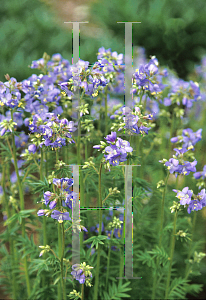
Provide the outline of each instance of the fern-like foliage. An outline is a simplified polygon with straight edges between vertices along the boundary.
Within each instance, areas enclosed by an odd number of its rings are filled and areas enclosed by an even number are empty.
[[[174,278],[171,284],[170,289],[169,295],[169,299],[185,299],[186,293],[186,288],[188,285],[188,283],[189,281],[185,279],[180,277],[181,278]]]
[[[162,264],[164,266],[168,263],[169,259],[169,256],[168,255],[163,248],[164,247],[159,248],[157,245],[155,250],[154,248],[152,251],[147,251],[148,253],[153,255],[153,257],[151,258],[155,259],[153,258],[159,259],[159,264]]]
[[[127,292],[131,290],[132,289],[127,287],[130,285],[130,282],[126,282],[124,285],[119,283],[118,287],[113,281],[112,285],[109,285],[109,289],[108,293],[104,291],[103,293],[104,297],[104,300],[121,300],[123,298],[129,298],[132,297],[125,292]]]

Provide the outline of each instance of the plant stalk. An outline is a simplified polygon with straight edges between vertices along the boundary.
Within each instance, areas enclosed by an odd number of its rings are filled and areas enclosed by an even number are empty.
[[[12,238],[11,240],[10,232],[11,228],[11,224],[8,224],[7,231],[8,229],[9,237],[9,247],[11,256],[12,274],[12,287],[13,299],[16,299],[17,297],[17,291],[15,275],[14,269],[15,265],[14,254],[14,246]],[[2,185],[3,193],[4,205],[4,209],[6,209],[7,214],[7,218],[9,218],[10,217],[10,213],[8,201],[6,193],[5,181],[6,169],[6,167],[4,163],[2,166]]]
[[[96,270],[95,279],[94,293],[93,300],[97,300],[98,298],[98,290],[99,280],[99,276],[100,260],[101,246],[102,245],[98,244],[97,262],[97,266]],[[102,163],[100,163],[99,174],[99,199],[98,204],[99,208],[102,207],[101,187],[101,173]],[[99,235],[101,235],[102,223],[102,211],[103,210],[99,209]]]
[[[168,174],[165,181],[165,186],[163,192],[161,207],[161,218],[160,231],[160,235],[158,245],[159,248],[161,248],[162,242],[163,231],[164,215],[165,197],[167,186],[167,184],[170,173],[168,171]],[[152,300],[154,300],[155,299],[157,279],[157,271],[159,267],[159,258],[157,258],[156,263],[156,270],[154,276],[153,282],[152,295]]]
[[[173,231],[171,239],[170,254],[170,261],[169,270],[167,275],[166,290],[165,295],[165,299],[168,299],[169,291],[170,281],[171,277],[171,273],[173,257],[175,245],[175,241],[176,237],[175,235],[176,231],[176,224],[178,211],[176,211],[175,214],[173,226]]]
[[[187,260],[189,260],[192,254],[192,245],[194,238],[195,225],[196,223],[197,214],[195,211],[194,214],[192,226],[192,232],[190,244],[188,253]],[[186,268],[185,274],[185,278],[186,280],[189,275],[189,272],[188,272],[190,268],[189,262],[188,261]]]
[[[81,295],[81,300],[84,300],[84,284],[82,284]]]
[[[23,189],[19,173],[17,162],[17,158],[16,154],[17,150],[16,149],[14,133],[12,131],[12,137],[13,155],[15,171],[17,176],[18,187],[19,189],[20,207],[21,208],[19,209],[24,210],[24,198]],[[29,275],[28,273],[28,269],[27,256],[25,256],[24,259],[24,268],[26,280],[27,292],[28,297],[30,297],[31,292]],[[25,218],[22,218],[22,236],[24,239],[25,235]],[[12,121],[13,123],[13,111],[11,111],[11,115]],[[25,254],[25,251],[24,252]]]
[[[111,242],[109,245],[109,248],[107,260],[107,266],[106,281],[106,292],[108,288],[108,282],[109,272],[110,262],[111,248]],[[113,237],[114,229],[112,229],[111,238],[110,243]]]

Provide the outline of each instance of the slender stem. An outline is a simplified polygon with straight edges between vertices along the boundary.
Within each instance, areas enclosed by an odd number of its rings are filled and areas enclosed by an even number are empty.
[[[101,128],[101,107],[102,99],[101,97],[100,104],[99,116],[98,125],[98,130],[102,129]]]
[[[106,290],[107,292],[108,284],[109,270],[110,262],[111,248],[111,241],[113,237],[114,229],[112,229],[111,237],[110,241],[108,254],[107,261],[107,266],[106,281]]]
[[[64,253],[65,245],[65,240],[64,227],[63,223],[61,224],[62,228],[62,249],[61,264],[61,271],[62,283],[63,299],[66,300],[66,294],[65,283],[63,279],[63,273],[64,269],[63,264]]]
[[[143,98],[144,91],[141,92],[140,90],[140,96],[139,94],[140,99],[139,104],[140,106],[142,102],[142,96]]]
[[[53,250],[51,248],[50,250],[58,260],[60,260]]]
[[[47,234],[46,227],[46,218],[47,217],[43,216],[43,245],[46,246],[47,244],[47,237],[46,232]],[[43,181],[43,168],[44,154],[42,148],[40,149],[41,153],[40,168],[40,180]],[[43,202],[42,205],[42,209],[46,209],[46,206]]]
[[[43,235],[43,245],[46,246],[47,244],[47,239],[46,222],[46,216],[43,216],[43,229],[42,227]],[[40,155],[41,153],[40,162],[40,180],[43,181],[43,165],[44,155],[43,150],[44,149],[40,148]],[[41,274],[42,280],[42,286],[44,287],[46,283],[46,279],[45,272],[42,272],[42,276]],[[42,209],[46,209],[46,206],[43,202],[42,205]],[[47,257],[47,253],[45,253],[44,258],[45,260]]]
[[[84,284],[82,284],[81,295],[81,300],[84,300]]]
[[[78,111],[78,132],[77,147],[77,164],[80,165],[81,163],[80,147],[81,141],[81,126],[80,115],[80,111]],[[79,106],[81,106],[81,103],[85,93],[85,91],[83,91],[81,97],[80,96]]]
[[[46,159],[45,166],[45,172],[47,178],[48,175],[48,169],[47,156],[47,152],[45,152],[45,161]]]
[[[15,173],[16,171],[18,186],[19,190],[20,206],[21,210],[24,210],[24,197],[23,190],[18,168],[17,162],[16,149],[14,133],[12,132],[11,136],[12,136],[13,155],[14,161]],[[29,276],[28,271],[27,256],[25,256],[24,259],[24,267],[26,280],[27,292],[28,297],[30,297],[31,292]],[[25,237],[25,218],[23,218],[22,221],[22,237]],[[13,111],[11,111],[11,115],[12,121],[13,123]],[[24,252],[25,254],[25,251]]]
[[[124,266],[125,260],[124,245],[123,246],[123,254],[121,248],[122,247],[120,244],[120,264],[119,273],[119,277],[124,277]],[[121,236],[122,241],[125,241],[125,229],[126,211],[125,210],[126,206],[124,209],[124,216],[123,225],[122,238]],[[124,179],[125,181],[125,176],[124,167],[122,167],[123,177],[124,175]],[[120,279],[120,284],[122,283],[122,279]]]
[[[142,136],[139,143],[139,149],[141,160],[140,174],[140,178],[144,179],[143,178],[144,172],[144,160],[143,151],[142,147],[143,149],[142,140]]]
[[[22,184],[24,182],[29,172],[30,168],[31,165],[30,165],[27,170],[25,174],[23,179],[22,180]]]
[[[60,262],[61,275],[61,279],[58,283],[58,300],[62,300],[62,288],[63,290],[62,281],[62,271],[63,273],[62,266],[61,258],[62,256],[62,238],[61,225],[58,221],[58,254]]]
[[[11,252],[12,254],[13,266],[18,266],[19,262],[18,260],[17,253],[16,240],[14,239],[12,239],[12,252]],[[11,190],[10,172],[10,165],[9,161],[6,165],[6,171],[7,179],[8,189]],[[15,285],[16,292],[18,295],[18,286],[16,286],[17,282],[16,284],[15,274],[14,272],[14,283],[13,287]],[[11,213],[11,215],[14,215],[16,212],[14,206],[12,206]]]
[[[103,205],[104,203],[108,198],[111,194],[110,192],[102,202]]]
[[[108,88],[106,85],[105,92],[105,136],[107,136],[108,128],[108,122],[107,107],[108,109],[107,104],[107,98],[108,92]]]
[[[83,173],[81,169],[81,166],[80,168],[80,207],[84,207],[86,206],[84,202],[85,202],[84,199],[84,186],[83,177]],[[83,243],[84,231],[81,231],[80,234],[80,248],[83,249]],[[85,222],[81,221],[82,225],[84,225],[84,223]]]
[[[196,223],[197,214],[195,211],[194,214],[192,226],[192,232],[190,244],[188,253],[187,260],[189,261],[190,258],[192,254],[192,245],[194,238],[195,225]],[[185,274],[185,278],[186,280],[189,275],[189,272],[188,272],[190,268],[189,262],[188,261],[186,268]]]
[[[17,292],[15,274],[14,270],[15,264],[14,255],[13,240],[11,239],[10,232],[11,228],[11,224],[8,224],[7,230],[9,235],[9,246],[11,257],[11,261],[12,269],[11,274],[12,272],[12,285],[13,299],[16,299],[17,297]],[[4,210],[5,208],[7,213],[7,218],[11,217],[10,216],[10,213],[7,196],[6,194],[5,179],[6,171],[6,167],[4,163],[2,166],[2,183],[3,195],[4,203],[3,201],[4,206]]]
[[[100,260],[101,246],[102,245],[98,244],[97,265],[95,279],[94,294],[93,299],[96,300],[98,298],[99,276]],[[101,187],[101,173],[102,163],[100,163],[99,174],[99,199],[98,204],[99,208],[102,207]],[[100,208],[99,213],[99,235],[101,235],[102,221],[102,211]]]
[[[40,168],[35,158],[34,157],[34,161],[40,173]]]
[[[171,275],[172,264],[174,251],[175,246],[175,242],[176,236],[175,237],[176,229],[176,224],[178,211],[176,211],[175,214],[173,226],[173,231],[171,239],[170,254],[170,261],[169,270],[167,275],[166,290],[165,295],[165,299],[168,299],[169,290]]]
[[[160,249],[161,248],[162,242],[163,231],[164,215],[165,197],[167,186],[167,184],[170,172],[169,174],[169,171],[165,181],[165,186],[163,192],[161,207],[161,216],[160,233],[158,245]],[[156,262],[156,269],[153,280],[152,296],[152,300],[156,299],[155,298],[156,290],[157,284],[156,286],[157,280],[157,272],[159,268],[159,257]]]
[[[165,186],[163,192],[162,202],[161,207],[161,220],[160,231],[159,244],[158,244],[160,248],[162,243],[163,229],[164,215],[164,211],[165,197],[167,188],[167,184],[170,173],[168,172],[165,182]]]
[[[58,282],[58,300],[62,299],[62,295],[63,297],[63,299],[66,300],[66,296],[65,283],[63,277],[64,268],[63,267],[63,262],[64,254],[65,242],[64,229],[63,222],[61,225],[58,221],[58,253],[60,262],[61,276],[61,280],[62,281]],[[56,150],[56,163],[58,162],[59,158],[58,147]],[[53,186],[54,191],[55,193],[54,184]],[[59,199],[58,202],[60,201]],[[61,204],[60,202],[59,204]]]
[[[174,128],[175,118],[175,114],[173,111],[171,124],[170,133],[170,137],[168,151],[168,160],[170,157],[171,150],[172,148],[172,144],[170,140],[171,140],[173,134]]]
[[[66,283],[66,279],[68,268],[68,263],[66,266],[65,279],[65,285]]]
[[[148,151],[146,155],[144,157],[145,161],[147,158],[154,146],[154,141],[153,143],[152,141],[151,146]]]

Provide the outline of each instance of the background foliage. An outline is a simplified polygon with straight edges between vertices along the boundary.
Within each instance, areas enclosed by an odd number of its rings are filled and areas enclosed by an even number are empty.
[[[118,21],[141,21],[142,23],[133,25],[133,45],[143,46],[146,50],[147,56],[152,55],[156,55],[161,65],[167,65],[171,68],[175,69],[181,78],[186,79],[187,75],[194,67],[194,63],[199,63],[202,55],[206,52],[205,24],[206,4],[204,0],[191,1],[175,0],[174,1],[166,0],[130,0],[126,1],[122,0],[84,1],[89,7],[89,15],[88,20],[91,25],[101,28],[100,34],[87,36],[82,31],[81,36],[81,51],[80,55],[81,59],[87,60],[92,64],[96,59],[96,50],[104,44],[105,49],[110,48],[119,53],[124,52],[124,25],[115,23]],[[31,75],[32,71],[27,67],[31,61],[40,58],[45,50],[50,56],[54,53],[60,53],[63,57],[71,62],[72,56],[72,35],[71,31],[72,25],[62,23],[69,20],[62,19],[54,10],[54,4],[61,6],[64,1],[43,1],[35,0],[31,1],[27,0],[11,0],[9,1],[1,1],[0,22],[0,41],[1,45],[0,54],[0,63],[1,69],[0,80],[4,80],[3,75],[7,73],[14,77],[18,78],[19,81]],[[80,31],[83,25],[86,29],[87,24],[81,24]]]

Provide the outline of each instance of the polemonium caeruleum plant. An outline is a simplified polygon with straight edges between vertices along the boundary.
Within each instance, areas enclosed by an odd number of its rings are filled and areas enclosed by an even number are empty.
[[[205,176],[204,157],[200,161],[201,153],[194,157],[194,150],[204,137],[204,127],[194,123],[190,111],[200,99],[204,99],[202,87],[198,85],[197,80],[183,81],[168,69],[160,67],[156,57],[152,56],[148,62],[143,54],[134,59],[136,63],[131,90],[133,101],[128,108],[123,104],[124,84],[124,72],[123,55],[101,47],[98,52],[97,60],[92,66],[86,61],[81,60],[73,66],[58,53],[51,57],[45,53],[41,59],[32,62],[30,68],[39,72],[20,82],[6,74],[6,82],[0,82],[1,185],[0,190],[1,205],[6,229],[1,235],[2,240],[1,253],[2,257],[1,269],[6,276],[0,280],[7,288],[6,292],[16,299],[99,299],[119,299],[127,297],[134,299],[184,299],[188,292],[198,294],[202,288],[201,284],[191,284],[192,275],[198,274],[199,266],[205,255],[195,243],[195,232],[196,214],[202,213],[206,205],[204,183]],[[141,281],[116,279],[124,276],[125,199],[124,164],[134,164],[141,163],[140,172],[133,172],[133,274],[141,276]],[[80,232],[80,263],[72,265],[71,257],[72,230]],[[72,190],[74,182],[70,166],[84,164],[80,173],[80,195]],[[80,197],[81,217],[76,224],[72,224],[72,211],[74,204],[79,202]],[[192,179],[197,181],[198,192],[193,192],[194,188]],[[159,169],[159,159],[165,165],[166,170]],[[192,224],[183,214],[194,216]],[[77,103],[76,93],[79,87],[80,103]],[[166,179],[158,181],[163,172]],[[172,233],[170,244],[168,239],[170,229]],[[175,142],[174,155],[170,153]],[[173,224],[170,217],[175,213]],[[178,258],[184,263],[177,265]],[[34,227],[35,239],[31,234]],[[174,201],[174,191],[178,200]],[[203,167],[197,164],[203,161]],[[26,209],[30,204],[33,209]],[[74,135],[76,130],[78,137]]]

